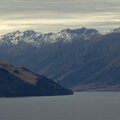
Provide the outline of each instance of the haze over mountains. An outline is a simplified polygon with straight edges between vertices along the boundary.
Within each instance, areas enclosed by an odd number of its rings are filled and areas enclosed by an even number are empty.
[[[120,28],[116,29],[109,33],[104,34],[100,34],[97,30],[93,29],[82,28],[73,30],[67,29],[61,31],[57,33],[50,33],[46,34],[40,33],[34,32],[36,31],[28,30],[23,32],[17,31],[1,36],[0,41],[0,60],[5,61],[18,66],[22,66],[26,67],[35,72],[45,75],[50,78],[53,79],[65,87],[69,88],[75,91],[120,91],[120,61]]]

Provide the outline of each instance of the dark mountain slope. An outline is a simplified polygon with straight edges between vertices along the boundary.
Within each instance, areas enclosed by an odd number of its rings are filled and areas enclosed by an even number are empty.
[[[14,45],[6,47],[0,47],[0,60],[8,61],[12,64],[23,66],[27,67],[35,72],[40,73],[49,77],[53,79],[62,85],[73,90],[78,91],[120,91],[119,84],[120,86],[120,75],[119,77],[120,71],[120,38],[120,32],[112,32],[112,33],[101,35],[97,33],[93,36],[91,37],[87,36],[87,34],[86,33],[84,37],[77,37],[72,40],[72,42],[67,42],[59,41],[52,44],[41,45],[40,47],[36,47],[30,44],[22,42],[16,45]],[[89,37],[86,41],[86,37],[88,38]]]
[[[72,94],[72,92],[64,88],[56,83],[45,77],[40,75],[35,74],[24,68],[15,67],[11,65],[4,63],[0,62],[0,97],[12,97],[29,96],[46,96],[61,95],[65,95]]]

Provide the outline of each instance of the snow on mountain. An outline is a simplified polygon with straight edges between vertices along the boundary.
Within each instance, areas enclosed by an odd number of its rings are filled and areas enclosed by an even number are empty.
[[[78,39],[82,38],[83,39],[87,40],[91,38],[91,37],[96,35],[97,33],[98,35],[98,31],[94,29],[80,28],[82,29],[69,30],[71,29],[65,29],[57,33],[47,33],[47,34],[36,32],[32,30],[28,30],[24,31],[23,32],[18,30],[14,32],[6,34],[7,35],[2,35],[0,38],[0,45],[15,45],[21,42],[25,42],[33,45],[38,46],[44,43],[54,43],[60,41],[67,42],[71,42],[77,38]]]
[[[115,29],[114,28],[113,32],[120,32],[120,27],[119,27]]]

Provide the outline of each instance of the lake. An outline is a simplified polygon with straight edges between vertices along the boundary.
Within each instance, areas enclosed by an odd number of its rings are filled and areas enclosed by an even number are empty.
[[[67,96],[63,96],[43,97],[35,97],[17,98],[1,98],[0,101],[0,120],[120,120],[120,92],[81,92],[80,93],[76,93],[73,95]]]

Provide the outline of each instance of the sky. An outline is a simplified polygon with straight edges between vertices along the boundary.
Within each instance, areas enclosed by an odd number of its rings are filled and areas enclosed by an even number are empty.
[[[0,0],[0,35],[5,33],[14,31],[19,30],[24,30],[31,29],[40,32],[45,32],[43,33],[52,32],[57,32],[67,28],[74,29],[84,27],[97,29],[102,32],[106,32],[110,30],[115,28],[120,27],[120,0],[4,0]]]

